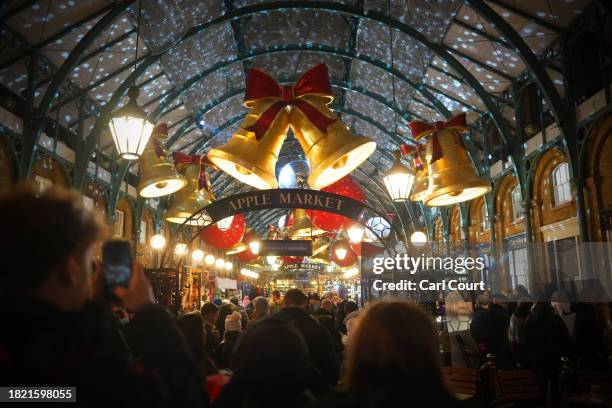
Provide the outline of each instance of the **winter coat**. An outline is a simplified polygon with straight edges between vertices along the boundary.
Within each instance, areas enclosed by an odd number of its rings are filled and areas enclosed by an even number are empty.
[[[324,379],[326,384],[321,384],[321,386],[335,386],[338,382],[340,371],[340,367],[338,357],[334,349],[332,339],[327,329],[305,311],[304,309],[291,307],[292,308],[285,308],[274,316],[292,321],[297,329],[300,331],[308,347],[311,361],[314,367],[318,369]]]
[[[125,330],[127,343],[119,336],[109,309],[100,305],[89,305],[79,311],[64,311],[51,304],[31,297],[0,297],[0,317],[4,328],[0,333],[0,383],[24,386],[77,386],[77,402],[70,406],[107,407],[141,406],[154,407],[171,406],[190,407],[200,407],[208,405],[197,366],[185,341],[170,314],[158,305],[150,305],[137,312]]]
[[[342,351],[343,347],[340,334],[336,329],[336,325],[335,318],[334,314],[324,309],[320,308],[311,315],[322,325],[327,329],[332,339],[332,341],[337,352]]]

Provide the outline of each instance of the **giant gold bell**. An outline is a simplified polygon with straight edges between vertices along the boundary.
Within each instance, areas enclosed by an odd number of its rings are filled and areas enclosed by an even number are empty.
[[[271,125],[259,141],[253,132],[245,130],[254,124],[257,120],[275,101],[271,100],[262,100],[255,103],[238,130],[224,146],[211,149],[208,154],[208,159],[216,166],[233,177],[244,183],[259,189],[273,189],[278,188],[275,172],[276,163],[289,125],[288,115],[283,111],[275,117]]]
[[[181,224],[187,222],[187,225],[204,226],[209,224],[213,221],[205,212],[200,216],[194,218],[188,221],[191,216],[207,205],[211,203],[212,195],[208,188],[200,188],[200,172],[205,171],[200,164],[192,164],[182,164],[179,169],[184,175],[188,182],[187,186],[177,192],[175,196],[175,202],[167,211],[165,219],[169,222]]]
[[[293,224],[289,228],[287,231],[287,235],[292,238],[303,238],[318,235],[325,233],[325,231],[317,227],[312,225],[310,218],[309,218],[305,209],[296,209],[294,212]]]
[[[167,137],[167,126],[162,123],[155,127],[153,131],[147,146],[142,154],[140,164],[140,171],[141,179],[137,188],[138,195],[145,198],[162,197],[176,192],[185,186],[187,182],[175,169],[173,164],[168,161],[166,152],[163,146]]]
[[[428,166],[426,158],[424,153],[418,153],[420,161],[422,165],[416,172],[411,195],[410,196],[410,200],[415,201],[423,201],[427,196],[429,184],[429,177]]]
[[[483,195],[492,190],[489,182],[479,177],[476,170],[460,140],[461,135],[454,130],[444,129],[438,131],[437,136],[442,155],[439,159],[432,163],[431,159],[434,149],[434,136],[430,137],[427,143],[426,156],[429,166],[429,187],[424,203],[429,206],[441,206],[450,205],[470,200]]]
[[[315,263],[319,263],[327,265],[331,265],[329,250],[330,252],[330,246],[328,245],[320,251],[309,258],[310,261]]]
[[[292,108],[290,118],[290,125],[308,160],[311,168],[308,184],[313,188],[319,189],[331,184],[347,175],[364,162],[376,150],[376,142],[364,137],[353,135],[345,124],[338,120],[328,126],[326,134],[322,132],[312,124],[305,114],[300,109]],[[330,99],[312,95],[302,97],[307,102],[329,118],[337,118],[333,111],[327,106]]]
[[[320,237],[315,238],[313,244],[312,256],[316,255],[321,252],[323,251],[331,245],[331,240],[328,238],[324,236],[320,236]]]

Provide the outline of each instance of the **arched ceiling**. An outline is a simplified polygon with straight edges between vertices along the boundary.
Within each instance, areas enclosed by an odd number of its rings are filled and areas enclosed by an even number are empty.
[[[322,62],[328,65],[335,97],[334,109],[353,132],[370,137],[379,144],[376,153],[353,174],[367,186],[369,203],[385,212],[396,210],[379,184],[380,173],[391,165],[391,154],[399,143],[412,139],[406,123],[413,119],[439,121],[458,111],[466,111],[472,124],[491,114],[509,134],[514,125],[513,111],[504,95],[511,82],[526,71],[525,61],[507,37],[469,1],[447,0],[391,0],[391,4],[381,0],[347,0],[324,2],[266,2],[247,0],[143,0],[138,57],[140,75],[131,74],[137,45],[136,18],[139,2],[95,0],[12,0],[1,5],[2,49],[0,60],[0,84],[14,94],[26,97],[28,57],[35,49],[40,73],[33,83],[35,105],[48,98],[50,106],[41,110],[77,134],[79,107],[86,113],[81,136],[88,146],[109,154],[114,149],[104,122],[106,114],[125,102],[126,80],[135,76],[141,90],[140,104],[155,118],[169,124],[171,130],[170,149],[202,153],[229,140],[245,113],[242,103],[246,68],[256,67],[289,84],[312,65]],[[554,2],[547,0],[488,0],[485,4],[506,21],[536,56],[545,59],[559,33],[588,5],[589,0]],[[213,188],[220,195],[246,188],[226,175],[215,174]],[[298,144],[290,134],[278,162],[283,164],[302,155]],[[546,71],[559,94],[563,95],[563,77],[552,61],[546,65]],[[53,89],[63,68],[66,76],[60,76],[57,96],[47,91],[50,85]],[[478,146],[483,137],[474,129],[473,139]]]

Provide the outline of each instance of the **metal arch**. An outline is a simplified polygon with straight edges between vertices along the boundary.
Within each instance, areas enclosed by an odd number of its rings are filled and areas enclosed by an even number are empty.
[[[90,30],[87,33],[72,50],[64,62],[54,75],[40,103],[36,112],[36,117],[38,121],[45,116],[58,89],[68,75],[79,61],[80,57],[102,32],[122,13],[136,0],[127,0],[115,5],[97,24]]]
[[[194,27],[187,32],[177,44],[185,40],[211,26],[246,15],[273,10],[292,9],[315,9],[339,12],[380,22],[391,26],[416,40],[424,45],[444,60],[471,86],[490,112],[493,120],[499,130],[501,136],[506,143],[512,140],[511,135],[507,127],[503,116],[489,95],[475,77],[456,59],[446,50],[445,46],[432,42],[416,29],[379,12],[371,10],[366,11],[350,5],[320,1],[281,1],[269,3],[261,3],[236,9],[208,22]]]
[[[550,106],[557,122],[561,125],[563,136],[568,137],[568,115],[565,115],[565,109],[560,95],[543,66],[541,65],[531,49],[513,27],[509,24],[482,0],[465,0],[476,12],[494,24],[496,28],[516,50],[526,66],[535,82],[542,92]]]
[[[112,22],[134,2],[134,0],[126,0],[126,1],[116,5],[96,23],[96,25],[90,30],[85,35],[72,50],[61,66],[55,73],[35,112],[33,119],[33,123],[28,124],[31,128],[31,132],[23,132],[28,134],[27,138],[32,140],[25,140],[26,144],[22,166],[22,174],[26,175],[29,173],[34,150],[40,136],[40,124],[47,113],[52,101],[61,85],[77,63],[82,55],[95,40]]]
[[[169,95],[166,98],[151,115],[152,118],[156,118],[164,107],[182,94],[187,89],[207,76],[234,63],[255,58],[255,57],[269,54],[296,51],[305,51],[326,54],[338,55],[344,57],[352,59],[356,59],[374,66],[400,79],[413,89],[420,93],[423,97],[432,102],[439,113],[446,117],[450,117],[452,114],[429,90],[421,85],[416,84],[400,71],[377,59],[345,49],[332,47],[320,44],[289,44],[285,45],[251,50],[247,54],[217,63],[205,70],[188,79]]]

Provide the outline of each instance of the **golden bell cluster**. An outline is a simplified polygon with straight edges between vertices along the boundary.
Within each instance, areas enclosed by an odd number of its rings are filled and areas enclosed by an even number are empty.
[[[427,138],[425,149],[415,147],[410,154],[419,165],[412,168],[412,190],[410,194],[410,201],[421,201],[428,206],[445,206],[471,200],[485,194],[491,190],[490,182],[480,177],[464,146],[461,133],[466,130],[465,114],[460,114],[450,119],[444,124],[438,123],[434,125],[413,121],[410,125],[416,140]]]
[[[376,150],[376,143],[364,137],[353,135],[345,124],[341,122],[329,106],[333,99],[326,66],[321,63],[307,71],[293,87],[281,87],[269,75],[258,70],[250,70],[247,80],[247,87],[244,106],[250,110],[239,128],[224,146],[211,149],[208,154],[208,158],[215,166],[244,183],[259,189],[273,189],[278,188],[275,172],[277,160],[288,129],[290,126],[304,152],[312,170],[307,183],[313,188],[320,189],[346,176],[367,159]]]

